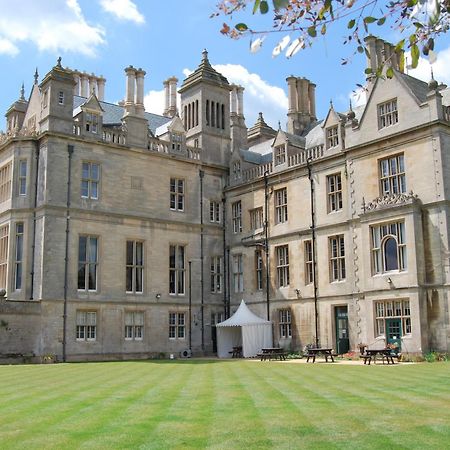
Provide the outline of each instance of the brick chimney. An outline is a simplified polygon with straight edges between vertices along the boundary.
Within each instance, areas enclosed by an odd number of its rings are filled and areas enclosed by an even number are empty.
[[[287,131],[292,134],[301,135],[306,128],[313,122],[316,120],[315,93],[315,85],[307,79],[291,76],[286,79],[288,86],[288,120]]]

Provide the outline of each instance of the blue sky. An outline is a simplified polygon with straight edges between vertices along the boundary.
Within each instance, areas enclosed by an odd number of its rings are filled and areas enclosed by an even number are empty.
[[[162,82],[174,74],[182,82],[188,72],[195,69],[201,60],[201,53],[204,48],[208,49],[210,62],[230,80],[245,87],[244,109],[247,126],[253,125],[259,111],[263,112],[267,122],[275,128],[280,120],[284,129],[286,121],[287,99],[286,76],[304,76],[316,84],[317,115],[322,118],[326,115],[331,99],[336,110],[344,112],[348,109],[349,98],[357,83],[364,83],[365,56],[356,55],[350,64],[342,66],[340,58],[350,56],[353,49],[342,44],[346,30],[345,24],[336,26],[323,38],[318,38],[312,48],[301,51],[289,60],[283,55],[272,58],[272,49],[285,34],[267,36],[260,51],[256,54],[250,53],[250,39],[234,41],[219,34],[225,17],[209,18],[216,5],[216,0],[38,0],[23,0],[16,2],[0,0],[0,54],[2,94],[0,98],[0,109],[3,114],[18,97],[22,81],[28,97],[36,66],[41,79],[55,65],[57,57],[61,55],[63,66],[106,77],[105,101],[116,103],[125,95],[125,77],[123,69],[131,64],[147,71],[145,82],[146,109],[161,114],[163,106]],[[436,80],[450,84],[450,34],[440,39],[436,48],[438,59],[433,66]],[[427,80],[431,77],[428,61],[422,61],[415,75]],[[252,17],[257,29],[271,29],[271,23],[268,17]],[[394,42],[399,36],[387,28],[381,37]],[[234,22],[241,21],[244,16],[236,16]],[[0,129],[4,129],[4,120],[1,120]]]

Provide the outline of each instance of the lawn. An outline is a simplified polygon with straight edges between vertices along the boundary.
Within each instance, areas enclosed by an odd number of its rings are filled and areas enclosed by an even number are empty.
[[[0,366],[0,449],[41,448],[49,449],[120,448],[189,449],[197,448],[220,449],[398,449],[449,449],[450,435],[450,363],[443,363],[385,366],[380,365],[304,364],[236,360],[228,361],[206,360],[180,360],[176,361],[154,361],[12,366]]]

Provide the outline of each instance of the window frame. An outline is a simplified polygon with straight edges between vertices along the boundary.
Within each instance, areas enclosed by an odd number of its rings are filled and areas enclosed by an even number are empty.
[[[27,181],[28,165],[28,161],[25,159],[20,159],[19,162],[18,185],[19,184],[18,192],[19,196],[26,196],[27,194]],[[24,174],[23,171],[23,167],[24,169]]]
[[[288,204],[287,187],[283,187],[274,191],[275,216],[275,225],[288,222]]]
[[[169,311],[169,340],[186,340],[186,312],[177,312]],[[174,319],[172,322],[172,318]]]
[[[210,262],[210,292],[215,294],[222,293],[223,291],[223,256],[212,256]]]
[[[262,291],[264,288],[264,266],[263,251],[260,249],[256,249],[255,252],[255,287],[257,291]]]
[[[186,292],[186,246],[182,244],[169,244],[169,295],[174,296],[184,296]],[[173,264],[172,264],[172,252],[173,254]],[[179,255],[181,251],[182,255]]]
[[[394,98],[387,101],[381,103],[377,105],[378,127],[380,130],[394,125],[398,123],[399,119],[398,114],[398,109],[397,98]]]
[[[15,258],[14,263],[14,291],[21,291],[23,283],[23,274],[24,252],[24,237],[25,233],[24,222],[15,222],[15,243],[14,254]],[[21,227],[21,230],[18,228]]]
[[[185,212],[185,206],[186,186],[185,179],[182,178],[170,177],[169,188],[170,197],[169,206],[171,211],[181,212]],[[181,186],[181,191],[179,190]]]
[[[280,339],[287,339],[292,338],[292,311],[288,308],[283,308],[278,310],[279,333]]]
[[[327,175],[326,179],[327,191],[327,213],[340,212],[343,208],[342,178],[340,172],[328,175]]]
[[[326,129],[326,148],[329,149],[336,147],[339,145],[339,125],[334,125],[327,128]]]
[[[289,244],[281,245],[275,247],[276,260],[277,268],[277,287],[282,288],[289,287],[290,283],[289,260]]]
[[[221,221],[221,206],[220,202],[212,200],[210,200],[209,205],[210,206],[209,210],[209,214],[210,222],[213,223],[220,223]]]
[[[233,274],[233,292],[236,293],[244,292],[243,266],[243,253],[232,254],[232,258],[233,266],[232,264]]]
[[[340,282],[346,280],[345,250],[345,239],[344,234],[329,236],[329,262],[330,282]],[[336,245],[332,244],[336,242]]]
[[[264,227],[264,214],[263,207],[258,207],[251,209],[249,212],[250,218],[250,222],[251,230],[255,231],[256,230],[263,229]]]
[[[374,224],[369,227],[371,247],[371,255],[372,275],[378,275],[386,273],[399,272],[403,272],[407,270],[407,251],[405,221],[403,220],[398,220],[396,221],[386,222]],[[390,239],[394,239],[396,244],[397,260],[397,269],[387,269],[385,244]]]
[[[406,173],[404,153],[401,152],[378,160],[380,195],[382,196],[406,193],[407,189],[406,184]]]
[[[95,235],[81,234],[80,233],[78,241],[78,261],[77,284],[77,290],[80,292],[98,292],[99,264],[99,247],[100,241],[99,236]],[[85,252],[85,259],[81,261],[80,249],[81,241],[84,237],[86,239]],[[91,241],[96,241],[95,251],[95,261],[88,260],[91,254]],[[95,288],[90,288],[90,284],[91,266],[95,267],[94,268],[95,282]],[[84,287],[80,287],[80,271],[82,267],[84,271]]]
[[[81,198],[91,200],[99,200],[100,183],[101,175],[101,165],[99,162],[91,161],[82,161],[81,174]],[[93,168],[97,166],[97,179],[93,173]],[[85,166],[87,166],[87,176],[85,176]]]
[[[144,311],[129,311],[125,310],[124,319],[124,341],[143,341],[144,336],[145,320],[145,315]],[[132,319],[127,321],[127,317]],[[137,320],[137,318],[141,318],[143,320]]]
[[[125,283],[125,290],[127,294],[135,294],[142,295],[144,292],[144,282],[145,260],[145,250],[144,241],[140,240],[127,239],[126,242],[125,267],[126,276]],[[129,258],[129,246],[130,242],[132,246],[132,251],[131,258]],[[131,291],[129,288],[129,273],[131,277]],[[140,262],[138,256],[139,256],[138,249],[140,246]],[[139,288],[139,282],[140,284],[140,291]],[[140,282],[138,279],[139,276]]]
[[[76,331],[75,333],[76,341],[83,342],[95,342],[97,339],[97,310],[76,310]],[[88,315],[96,320],[92,323],[88,323]],[[83,314],[84,316],[83,324],[79,321],[79,317]]]
[[[241,199],[237,201],[233,202],[231,206],[232,208],[232,216],[233,234],[238,234],[242,232],[242,204]]]
[[[277,166],[284,164],[286,161],[286,144],[281,144],[283,145],[279,145],[274,148],[274,165]]]
[[[396,318],[401,320],[402,328],[402,336],[411,336],[412,332],[411,307],[411,303],[409,298],[402,298],[398,299],[384,300],[378,300],[373,302],[374,318],[374,332],[376,337],[386,337],[386,319]],[[400,309],[398,308],[400,303]]]
[[[312,240],[310,239],[304,241],[304,260],[305,268],[304,279],[305,285],[308,285],[314,282],[314,268],[313,263],[314,265],[313,249]]]

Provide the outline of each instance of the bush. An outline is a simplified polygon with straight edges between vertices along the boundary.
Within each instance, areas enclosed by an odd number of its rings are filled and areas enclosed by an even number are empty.
[[[430,351],[432,352],[429,352],[424,355],[425,361],[430,362],[447,361],[449,360],[449,356],[447,353],[443,353],[434,351]]]

